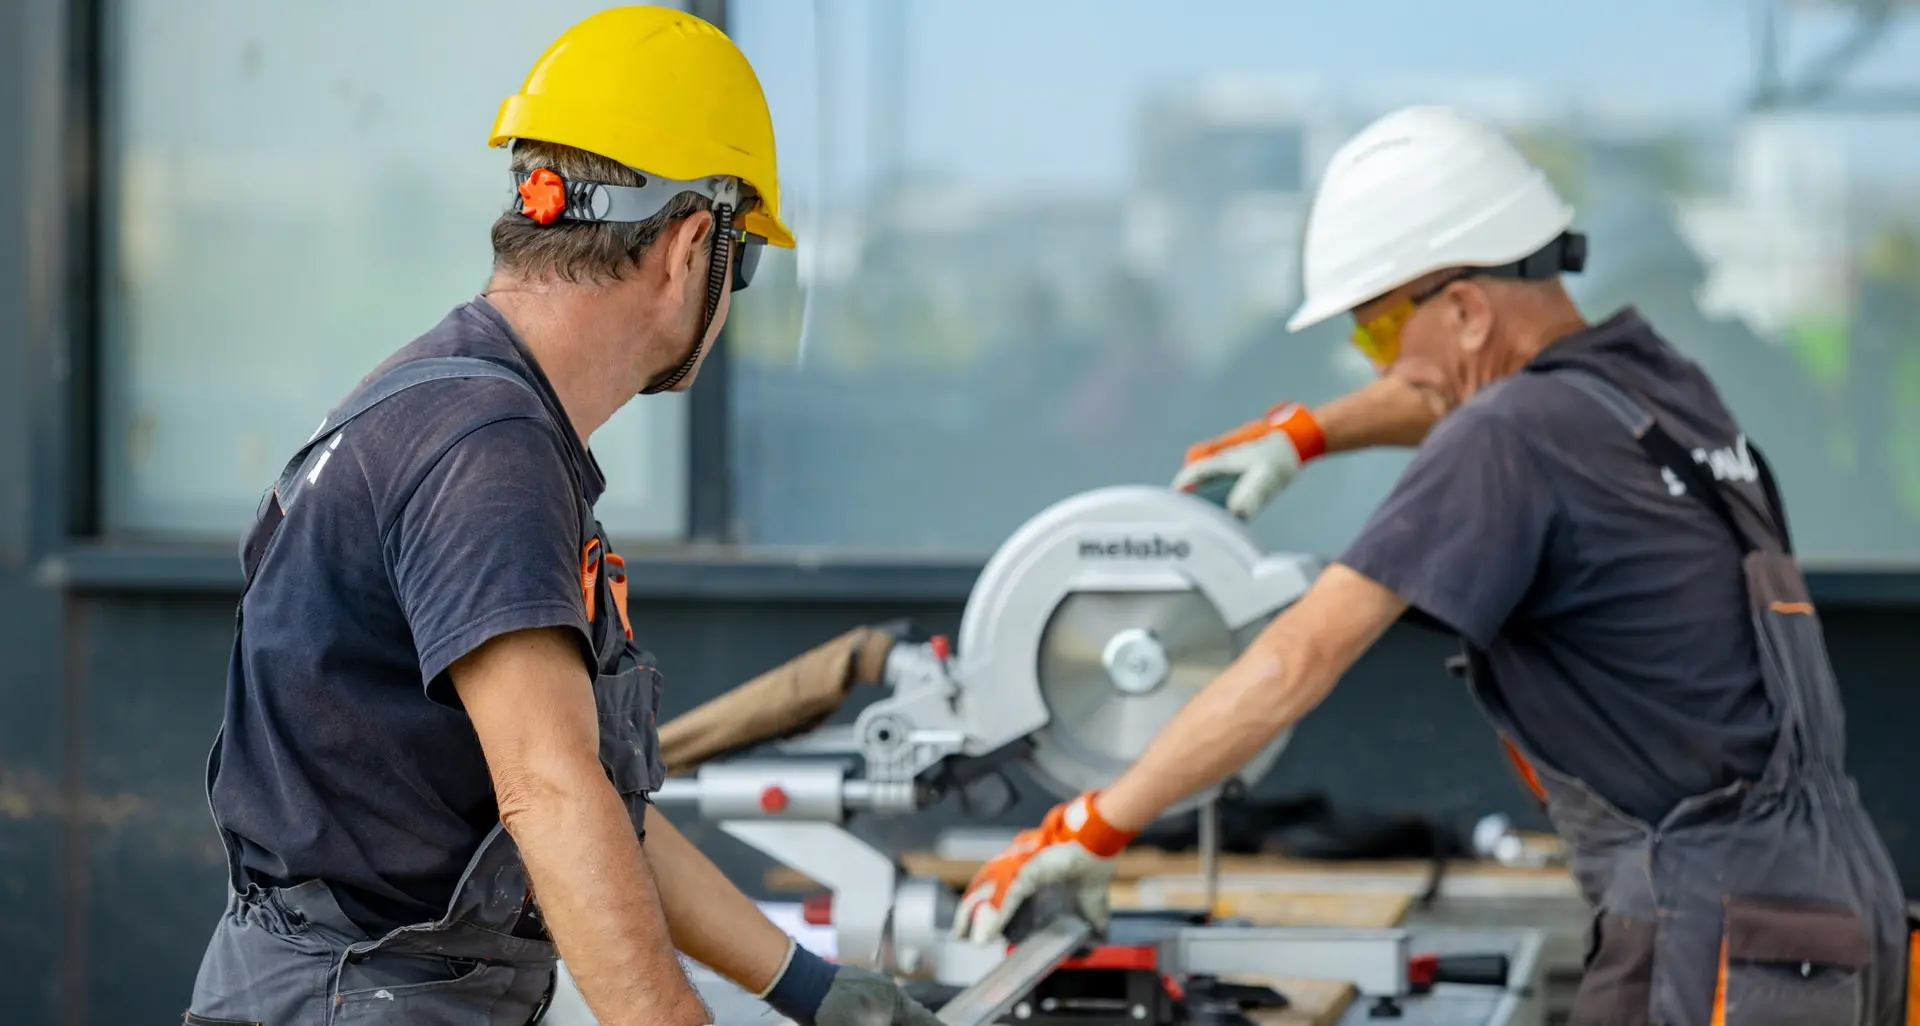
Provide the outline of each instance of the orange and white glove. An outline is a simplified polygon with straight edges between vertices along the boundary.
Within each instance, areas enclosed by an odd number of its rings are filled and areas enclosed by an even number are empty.
[[[1234,478],[1224,504],[1228,511],[1242,520],[1251,520],[1282,489],[1292,481],[1302,466],[1326,451],[1325,435],[1309,410],[1298,403],[1283,403],[1272,408],[1266,416],[1189,448],[1185,464],[1173,480],[1173,489],[1191,492],[1211,478]]]
[[[1043,887],[1065,883],[1074,894],[1081,915],[1098,930],[1104,930],[1109,917],[1108,886],[1114,871],[1112,860],[1135,835],[1112,827],[1098,815],[1091,791],[1052,809],[1038,828],[1020,832],[1006,850],[982,865],[959,904],[952,934],[984,945],[1000,938],[1007,923],[1022,903]]]

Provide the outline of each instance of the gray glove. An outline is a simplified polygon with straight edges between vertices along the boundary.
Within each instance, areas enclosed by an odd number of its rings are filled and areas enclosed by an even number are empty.
[[[814,1018],[815,1026],[942,1026],[934,1013],[912,999],[891,979],[861,968],[843,965],[837,968],[835,976]]]

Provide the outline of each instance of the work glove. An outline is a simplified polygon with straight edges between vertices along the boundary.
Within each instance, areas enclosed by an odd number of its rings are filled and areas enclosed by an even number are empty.
[[[785,1017],[804,1026],[940,1026],[933,1013],[906,995],[892,979],[855,966],[835,965],[790,941],[786,966],[759,996]]]
[[[1108,887],[1114,871],[1113,860],[1135,835],[1114,828],[1100,817],[1094,805],[1093,791],[1051,809],[1038,828],[1020,832],[1005,851],[982,865],[959,904],[952,934],[983,945],[1002,938],[1005,927],[1021,904],[1042,888],[1062,884],[1072,893],[1079,913],[1098,931],[1104,931],[1109,918]]]
[[[1189,448],[1184,465],[1171,486],[1180,491],[1209,491],[1230,480],[1224,504],[1228,511],[1242,520],[1251,520],[1282,489],[1290,483],[1303,465],[1325,452],[1324,434],[1308,409],[1297,403],[1283,403],[1272,408],[1265,416]]]
[[[814,1018],[814,1026],[941,1026],[934,1013],[905,994],[892,979],[858,967],[839,966],[831,985]]]

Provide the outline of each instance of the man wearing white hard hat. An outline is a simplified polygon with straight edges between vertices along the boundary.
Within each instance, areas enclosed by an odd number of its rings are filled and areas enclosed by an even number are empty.
[[[1112,857],[1169,805],[1226,777],[1314,708],[1362,653],[1411,607],[1459,633],[1466,650],[1470,689],[1573,854],[1572,870],[1595,912],[1587,967],[1571,1021],[1609,1024],[1898,1023],[1906,1020],[1910,926],[1894,867],[1844,768],[1844,711],[1770,470],[1704,375],[1631,309],[1589,325],[1559,281],[1585,264],[1585,241],[1554,187],[1498,131],[1449,109],[1398,110],[1369,126],[1334,155],[1313,206],[1305,239],[1306,300],[1291,328],[1350,314],[1356,343],[1380,369],[1379,381],[1311,413],[1292,405],[1197,450],[1178,487],[1232,478],[1228,507],[1250,516],[1306,461],[1324,452],[1394,443],[1420,446],[1398,484],[1346,552],[1165,728],[1143,757],[1109,786],[1063,804],[983,867],[963,902],[956,929],[983,942],[997,937],[1016,908],[1043,885],[1073,888],[1085,914],[1103,923]]]

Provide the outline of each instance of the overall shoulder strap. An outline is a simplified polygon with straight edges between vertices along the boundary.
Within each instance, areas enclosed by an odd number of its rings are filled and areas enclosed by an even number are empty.
[[[306,442],[292,455],[276,482],[262,500],[255,524],[243,543],[241,555],[246,582],[251,582],[265,546],[294,503],[302,486],[315,480],[339,442],[341,429],[373,408],[408,389],[430,382],[458,378],[491,378],[513,382],[533,393],[533,385],[520,374],[499,364],[473,357],[434,357],[401,363],[356,391],[345,404],[330,412]]]
[[[1616,384],[1585,368],[1563,363],[1532,366],[1531,372],[1550,374],[1589,395],[1626,428],[1647,455],[1703,501],[1729,529],[1744,553],[1752,553],[1761,547],[1736,519],[1720,485],[1678,440],[1668,433],[1647,409]],[[1770,468],[1760,450],[1749,441],[1747,446],[1754,459],[1762,491],[1780,530],[1782,548],[1791,554],[1784,509]]]
[[[532,385],[521,375],[499,364],[473,357],[434,357],[400,364],[357,391],[349,401],[330,413],[301,448],[293,454],[273,489],[283,510],[290,509],[302,482],[316,477],[319,468],[338,441],[338,432],[349,423],[389,399],[411,388],[434,381],[461,378],[490,378],[511,381],[532,392]],[[314,452],[330,435],[335,439],[322,450],[311,471],[305,466]]]

